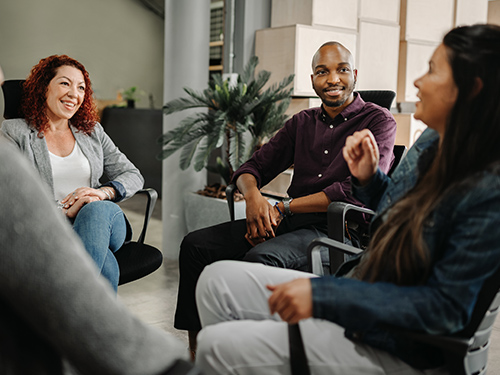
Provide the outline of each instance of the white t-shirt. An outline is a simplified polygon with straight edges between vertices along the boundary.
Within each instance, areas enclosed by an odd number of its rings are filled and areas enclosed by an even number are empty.
[[[75,146],[71,154],[65,157],[61,157],[54,154],[49,151],[53,177],[55,200],[60,201],[71,192],[80,187],[90,186],[90,165],[88,160],[83,153],[77,142],[75,142]]]

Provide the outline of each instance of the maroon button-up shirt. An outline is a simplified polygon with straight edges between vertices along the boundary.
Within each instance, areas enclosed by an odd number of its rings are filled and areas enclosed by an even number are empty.
[[[342,154],[342,149],[348,136],[357,131],[367,128],[374,134],[380,151],[380,169],[387,174],[394,158],[393,152],[396,130],[396,123],[393,116],[388,110],[363,100],[356,92],[354,101],[332,120],[321,107],[304,110],[292,117],[276,135],[235,172],[233,179],[233,184],[242,173],[250,173],[256,177],[259,188],[266,185],[279,174],[293,165],[294,169],[293,177],[287,192],[290,197],[296,198],[316,193],[323,191],[331,201],[343,201],[357,204],[361,204],[350,195],[350,172]]]

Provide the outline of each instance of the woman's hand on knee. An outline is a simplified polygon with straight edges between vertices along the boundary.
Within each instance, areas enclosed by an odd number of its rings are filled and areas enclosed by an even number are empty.
[[[75,218],[83,206],[89,203],[101,200],[98,197],[94,196],[84,196],[85,197],[83,197],[76,199],[72,205],[68,205],[68,207],[63,208],[63,213],[69,218]]]
[[[312,317],[313,304],[312,303],[312,289],[310,279],[306,278],[303,278],[276,285],[267,285],[268,289],[273,292],[268,300],[271,314],[278,313],[283,320],[291,324],[298,323],[300,320]]]

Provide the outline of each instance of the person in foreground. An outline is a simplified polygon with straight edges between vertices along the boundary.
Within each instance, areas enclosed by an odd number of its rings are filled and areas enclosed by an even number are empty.
[[[311,80],[313,88],[322,101],[322,106],[305,110],[292,117],[276,135],[235,172],[233,181],[244,196],[246,204],[246,219],[213,226],[189,233],[182,241],[179,258],[180,279],[175,322],[175,328],[189,331],[190,347],[194,351],[196,347],[195,336],[201,328],[195,302],[195,287],[199,276],[205,266],[219,260],[241,260],[262,263],[282,268],[306,270],[307,265],[305,249],[312,239],[327,236],[327,224],[326,211],[330,202],[337,200],[361,204],[350,195],[349,170],[342,156],[342,151],[346,138],[358,130],[370,128],[380,148],[380,166],[383,171],[388,171],[394,158],[393,151],[396,128],[395,120],[388,110],[369,102],[365,102],[359,93],[354,92],[357,74],[351,52],[338,42],[327,42],[320,47],[313,57]],[[259,190],[282,172],[293,165],[294,175],[287,193],[291,198],[272,206]]]
[[[43,181],[51,188],[54,198],[62,212],[73,222],[73,227],[82,240],[87,250],[103,275],[116,291],[119,281],[119,270],[117,261],[113,254],[131,237],[131,229],[120,207],[114,203],[130,197],[143,187],[144,180],[137,168],[116,147],[98,122],[97,111],[93,98],[93,93],[89,76],[84,66],[77,61],[65,55],[53,55],[41,60],[31,71],[23,86],[22,110],[24,114],[24,119],[4,120],[1,130],[6,137],[14,142],[38,170]],[[110,181],[101,186],[100,180],[104,172]]]
[[[367,129],[348,137],[343,153],[352,174],[353,194],[379,213],[372,222],[372,238],[367,250],[362,255],[343,264],[335,276],[318,277],[305,273],[234,261],[219,262],[205,268],[199,279],[196,296],[203,329],[198,338],[197,364],[208,374],[286,374],[290,372],[287,324],[299,322],[312,374],[423,374],[444,372],[442,354],[430,346],[419,344],[384,330],[384,325],[436,334],[451,334],[462,329],[467,323],[483,283],[500,265],[500,233],[497,228],[500,220],[500,87],[500,27],[491,25],[476,25],[456,28],[448,32],[430,60],[428,72],[414,82],[418,90],[415,118],[422,120],[429,127],[411,148],[390,179],[377,168],[378,154],[376,143]]]
[[[76,374],[142,374],[167,374],[177,359],[187,359],[185,344],[158,329],[147,326],[136,318],[118,301],[106,280],[101,277],[79,238],[54,205],[51,195],[33,168],[12,144],[0,138],[0,210],[3,214],[0,227],[0,373],[16,375],[37,374],[41,375]],[[2,76],[0,69],[0,84]]]

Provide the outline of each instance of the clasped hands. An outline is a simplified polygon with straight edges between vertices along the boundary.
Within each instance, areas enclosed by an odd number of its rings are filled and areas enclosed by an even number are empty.
[[[282,219],[280,214],[276,208],[269,203],[267,199],[259,193],[253,200],[246,197],[246,219],[247,231],[244,238],[253,246],[254,246],[276,236],[275,231]]]
[[[62,210],[65,215],[70,218],[76,217],[81,208],[88,203],[107,199],[107,196],[105,192],[101,190],[88,187],[81,187],[70,193],[62,200],[59,202],[63,205]]]

